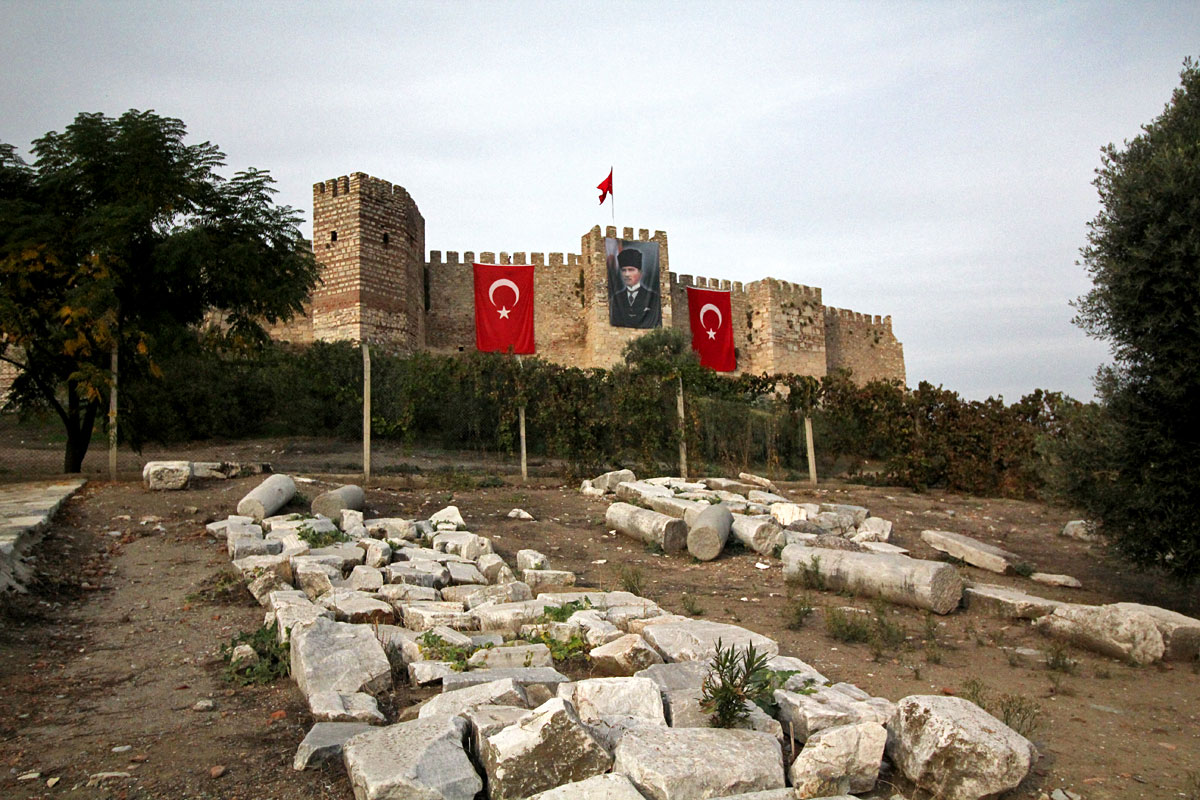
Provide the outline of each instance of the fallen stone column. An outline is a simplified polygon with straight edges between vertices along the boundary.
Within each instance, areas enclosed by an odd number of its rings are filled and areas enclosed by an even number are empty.
[[[340,525],[341,519],[341,512],[345,510],[362,511],[364,506],[364,493],[362,488],[356,485],[344,485],[339,488],[327,491],[317,496],[311,504],[312,514],[323,516]]]
[[[891,602],[946,614],[957,608],[963,594],[963,580],[955,568],[948,563],[913,559],[904,556],[811,548],[798,543],[786,546],[781,555],[784,565],[785,578],[793,578],[810,571],[819,575],[831,591],[847,590],[863,596],[878,597]]]
[[[783,529],[770,518],[758,518],[735,514],[732,517],[731,534],[747,547],[762,555],[772,555],[778,547],[784,543]]]
[[[611,504],[606,513],[606,525],[622,534],[646,543],[659,546],[665,552],[679,552],[685,548],[687,537],[687,525],[683,520],[621,502]]]
[[[730,534],[733,521],[733,516],[727,507],[720,505],[712,505],[700,512],[687,534],[687,550],[694,557],[701,561],[709,561],[715,559],[722,551]]]
[[[288,475],[274,474],[266,479],[238,502],[237,511],[239,515],[250,516],[257,522],[273,515],[291,500],[296,490],[295,483]]]

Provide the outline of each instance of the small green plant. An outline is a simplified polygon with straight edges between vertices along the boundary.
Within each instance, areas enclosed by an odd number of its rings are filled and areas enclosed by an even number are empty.
[[[589,645],[577,634],[573,634],[566,640],[556,638],[544,631],[528,639],[532,643],[541,643],[546,645],[556,666],[564,666],[576,662],[586,663],[591,659],[588,655]]]
[[[865,643],[871,640],[872,628],[871,620],[864,615],[854,612],[848,612],[840,608],[827,608],[824,615],[826,630],[835,640],[846,643]]]
[[[826,588],[825,576],[820,572],[820,556],[812,556],[810,562],[806,564],[802,563],[799,565],[800,570],[797,576],[798,581],[803,588],[819,591],[824,591]]]
[[[1060,642],[1052,642],[1045,652],[1046,658],[1046,666],[1050,671],[1066,674],[1074,674],[1078,668],[1078,661],[1070,657],[1068,647]]]
[[[986,708],[987,704],[987,690],[985,685],[977,679],[971,678],[964,682],[959,692],[959,696],[974,703],[981,708]]]
[[[1012,568],[1013,572],[1021,577],[1028,578],[1035,572],[1035,568],[1030,564],[1026,562],[1021,562],[1016,564]]]
[[[537,623],[542,624],[550,622],[566,622],[572,615],[578,611],[592,608],[592,603],[587,596],[579,600],[570,601],[558,607],[550,606],[545,607],[542,615],[537,619]]]
[[[696,617],[705,615],[705,610],[700,604],[696,598],[688,593],[684,593],[681,598],[681,605],[686,613],[690,616]]]
[[[907,664],[906,666],[911,672],[914,680],[920,681],[922,678],[922,669],[919,663]]]
[[[651,555],[661,555],[665,552],[661,544],[657,542],[651,541],[644,544],[644,552]]]
[[[748,703],[772,702],[774,676],[766,666],[770,655],[756,651],[752,643],[743,651],[732,645],[725,649],[718,638],[715,653],[709,665],[709,671],[702,684],[700,708],[711,715],[712,725],[719,728],[733,728],[747,718],[750,712]]]
[[[503,479],[498,476],[489,474],[478,480],[478,488],[498,488],[506,485]]]
[[[317,531],[307,524],[302,524],[297,529],[297,534],[301,540],[305,541],[311,548],[316,549],[343,542],[349,541],[350,537],[338,530],[328,531]]]
[[[469,658],[478,648],[472,646],[454,645],[432,631],[427,631],[417,640],[422,654],[433,660],[449,662],[454,671],[463,672],[469,670]]]
[[[806,620],[815,611],[810,596],[805,592],[791,598],[785,602],[783,613],[784,621],[787,628],[791,630],[798,630],[802,628]]]
[[[279,642],[277,623],[262,626],[252,632],[243,632],[234,636],[228,644],[222,646],[221,654],[226,663],[224,671],[226,679],[240,685],[267,684],[290,674],[290,647]],[[241,662],[233,665],[231,658],[234,649],[243,644],[249,645],[257,655],[257,659],[251,663]]]
[[[941,646],[935,641],[930,641],[925,644],[924,650],[926,662],[930,664],[941,664],[943,660],[943,652]]]
[[[1111,678],[1112,674],[1108,667],[1102,665],[1095,668],[1094,673],[1096,678],[1106,680]]]
[[[1015,731],[1027,738],[1031,738],[1042,729],[1042,705],[1031,699],[1020,695],[1006,694],[1001,695],[996,701],[994,709],[987,709]]]
[[[640,568],[635,565],[622,565],[618,571],[618,580],[623,590],[642,597],[643,583],[643,574]]]
[[[1016,649],[1010,648],[1006,648],[1004,652],[1009,665],[1012,667],[1020,667],[1024,665],[1024,660],[1020,653]]]
[[[923,618],[923,632],[922,637],[925,642],[930,643],[936,643],[938,632],[938,622],[932,613],[926,612]]]
[[[905,641],[907,635],[905,629],[890,618],[889,612],[891,608],[885,601],[877,600],[872,604],[874,632],[872,638],[885,648],[896,648]]]

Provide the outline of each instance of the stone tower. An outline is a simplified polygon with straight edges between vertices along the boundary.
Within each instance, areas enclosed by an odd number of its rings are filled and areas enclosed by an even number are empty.
[[[402,187],[358,172],[313,185],[313,247],[323,283],[313,291],[311,312],[313,338],[326,341],[347,340],[384,344],[391,350],[406,353],[425,347],[424,220],[410,194]]]

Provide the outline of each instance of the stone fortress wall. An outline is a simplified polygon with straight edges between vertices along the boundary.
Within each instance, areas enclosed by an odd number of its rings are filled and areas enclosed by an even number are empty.
[[[619,360],[625,344],[646,331],[610,326],[604,238],[619,236],[616,227],[594,227],[581,237],[579,253],[456,251],[431,250],[425,259],[424,220],[406,189],[360,172],[314,184],[313,245],[324,282],[314,292],[308,316],[272,330],[274,337],[288,341],[339,340],[366,341],[402,353],[423,349],[442,354],[474,350],[474,301],[471,262],[511,265],[534,264],[536,354],[549,361],[586,368],[611,366]],[[880,317],[824,306],[821,289],[768,278],[748,283],[677,274],[671,270],[667,233],[623,228],[621,239],[659,242],[663,325],[690,333],[686,286],[730,289],[738,372],[793,373],[820,377],[838,368],[849,368],[859,384],[873,379],[906,380],[902,345],[893,335],[890,316]]]

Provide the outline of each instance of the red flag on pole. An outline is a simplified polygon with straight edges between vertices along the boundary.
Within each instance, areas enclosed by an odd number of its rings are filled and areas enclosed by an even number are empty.
[[[508,266],[474,263],[473,267],[476,340],[477,350],[485,352],[506,352],[510,349],[516,354],[530,354],[535,352],[533,318],[533,265]]]
[[[687,287],[689,318],[692,335],[692,348],[699,354],[701,365],[720,372],[729,372],[737,369],[732,327],[731,295],[729,291]]]
[[[599,200],[601,205],[609,195],[613,194],[613,171],[610,167],[610,173],[597,187],[601,192]]]

